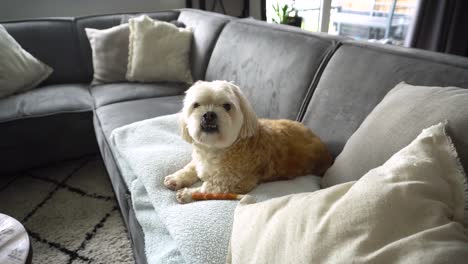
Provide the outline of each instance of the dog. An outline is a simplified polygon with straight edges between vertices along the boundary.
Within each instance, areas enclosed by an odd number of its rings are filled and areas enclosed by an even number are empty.
[[[307,128],[299,122],[283,120],[258,119],[253,109],[238,86],[226,81],[214,81],[210,82],[198,81],[186,91],[180,118],[180,125],[182,138],[193,145],[192,161],[179,171],[165,177],[164,183],[167,188],[177,191],[176,198],[181,203],[187,203],[192,201],[192,193],[196,192],[209,193],[229,193],[244,194],[249,192],[260,183],[278,180],[290,179],[308,174],[321,175],[332,165],[332,156],[323,142]],[[186,188],[191,186],[200,179],[203,183],[200,187]]]

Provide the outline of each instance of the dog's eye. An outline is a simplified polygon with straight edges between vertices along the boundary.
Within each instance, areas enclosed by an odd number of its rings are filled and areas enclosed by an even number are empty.
[[[193,108],[195,108],[199,107],[199,103],[194,103],[193,106]]]
[[[227,111],[230,111],[231,107],[231,105],[227,103],[225,104],[223,104],[223,108]]]

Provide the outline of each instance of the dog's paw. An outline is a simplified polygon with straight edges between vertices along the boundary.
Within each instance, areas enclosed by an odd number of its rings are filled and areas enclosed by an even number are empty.
[[[182,204],[192,202],[192,199],[191,192],[188,188],[184,188],[177,191],[176,196],[177,201]]]
[[[179,180],[173,175],[168,175],[170,176],[166,176],[164,180],[164,185],[169,189],[176,191],[184,187],[184,182],[180,180]]]

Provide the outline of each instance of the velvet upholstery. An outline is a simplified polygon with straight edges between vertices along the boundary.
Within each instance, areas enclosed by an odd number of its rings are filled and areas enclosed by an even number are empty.
[[[306,32],[296,28],[268,24],[250,19],[238,19],[218,14],[190,9],[183,9],[150,13],[150,17],[165,21],[177,20],[194,29],[191,67],[194,80],[229,80],[239,84],[260,117],[300,119],[323,139],[335,156],[341,151],[345,142],[366,116],[391,88],[401,81],[417,85],[430,85],[468,87],[468,61],[462,58],[399,48],[348,41],[338,37]],[[85,27],[101,29],[118,25],[126,15],[118,14],[77,18],[45,19],[3,23],[7,29],[27,51],[54,68],[54,73],[44,82],[45,87],[23,94],[0,100],[0,165],[0,173],[17,171],[29,167],[97,152],[96,138],[134,247],[136,263],[146,263],[144,248],[144,236],[132,210],[130,194],[122,178],[108,145],[108,140],[113,129],[134,122],[180,111],[184,92],[188,87],[165,83],[150,84],[132,83],[117,83],[94,86],[88,86],[93,74],[91,50],[84,31]],[[8,177],[1,177],[0,184]]]
[[[21,119],[37,117],[62,113],[91,111],[93,108],[92,98],[89,92],[87,85],[81,84],[62,84],[58,85],[50,85],[28,91],[24,93],[14,95],[0,99],[0,123]]]
[[[55,71],[44,81],[43,85],[70,83],[84,83],[88,82],[87,73],[83,66],[82,57],[80,56],[79,47],[76,37],[74,23],[72,18],[52,18],[48,19],[41,19],[0,23],[5,27],[8,32],[21,46],[35,57],[52,68]]]
[[[0,173],[11,173],[53,161],[58,161],[78,157],[83,155],[97,152],[97,145],[95,141],[91,118],[93,105],[91,96],[86,85],[82,84],[63,84],[47,86],[19,94],[0,99],[0,153],[5,154],[0,156]]]
[[[206,75],[206,80],[225,80],[232,81],[240,87],[253,106],[259,117],[268,118],[281,118],[296,119],[303,101],[312,82],[314,75],[329,52],[333,50],[337,39],[327,36],[321,36],[290,27],[280,26],[267,24],[249,19],[230,22],[222,32],[212,54]]]
[[[150,98],[138,100],[135,100],[103,106],[95,110],[96,117],[98,118],[105,137],[109,138],[113,130],[124,125],[143,120],[163,115],[173,114],[181,110],[182,108],[183,95],[177,96],[170,96],[155,98]]]
[[[444,126],[457,150],[459,163],[465,172],[468,168],[468,139],[467,135],[468,127],[468,89],[452,87],[422,86],[414,86],[402,82],[385,95],[383,99],[370,113],[347,141],[342,151],[335,161],[332,167],[327,170],[321,182],[322,187],[327,187],[337,184],[357,180],[370,170],[383,164],[393,155],[406,146],[424,129],[440,122],[447,122]]]
[[[196,10],[182,9],[178,19],[178,21],[183,23],[187,28],[191,28],[193,32],[193,39],[191,49],[191,70],[194,81],[199,80],[204,80],[207,66],[212,52],[219,35],[225,25],[233,18],[228,16]]]
[[[5,174],[16,173],[23,170],[53,162],[57,162],[65,160],[77,158],[87,155],[94,154],[98,152],[92,121],[92,111],[88,111],[79,112],[57,113],[45,116],[25,118],[7,122],[0,123],[0,176]],[[0,181],[4,180],[2,176]]]
[[[303,122],[315,132],[330,148],[333,156],[337,156],[341,151],[345,143],[351,135],[359,126],[364,119],[382,99],[388,91],[401,81],[414,85],[439,86],[454,86],[468,89],[468,59],[454,56],[382,45],[368,44],[361,42],[348,41],[342,44],[330,60],[321,77],[304,117]]]
[[[109,104],[125,101],[133,100],[156,97],[179,95],[183,94],[185,90],[187,90],[189,86],[188,84],[178,83],[117,83],[97,85],[90,88],[91,93],[95,101],[95,106],[100,107]]]

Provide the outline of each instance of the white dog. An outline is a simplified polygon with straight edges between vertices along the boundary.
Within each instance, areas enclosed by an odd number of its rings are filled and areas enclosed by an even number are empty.
[[[307,128],[298,122],[287,120],[277,120],[257,119],[256,114],[238,87],[230,82],[222,81],[204,82],[198,81],[186,93],[180,120],[182,138],[193,145],[192,161],[182,169],[165,178],[164,183],[170,189],[177,190],[177,200],[182,203],[191,202],[192,193],[196,192],[211,193],[224,193],[233,192],[239,194],[247,193],[257,186],[261,182],[283,179],[287,179],[308,174],[322,175],[332,162],[332,158],[325,145]],[[197,188],[184,188],[192,185],[199,180],[203,181],[202,186]]]

